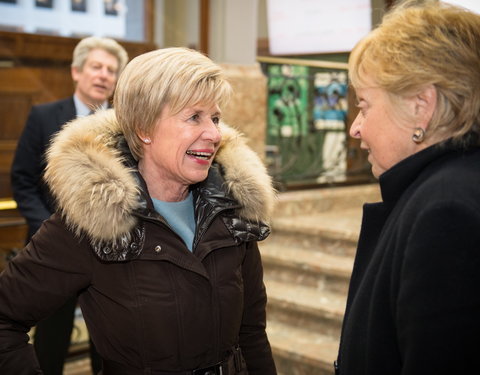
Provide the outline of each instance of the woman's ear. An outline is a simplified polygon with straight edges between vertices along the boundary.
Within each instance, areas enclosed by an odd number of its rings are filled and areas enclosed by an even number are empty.
[[[424,87],[415,97],[415,114],[417,119],[416,124],[417,127],[421,127],[422,129],[427,130],[429,123],[432,118],[436,108],[437,104],[437,91],[434,85],[431,84]]]
[[[136,133],[139,139],[145,144],[151,144],[151,140],[149,136],[145,134],[138,132]]]

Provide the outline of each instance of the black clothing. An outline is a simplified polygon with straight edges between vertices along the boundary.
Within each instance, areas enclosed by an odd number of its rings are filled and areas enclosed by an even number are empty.
[[[53,135],[60,130],[65,123],[76,118],[76,111],[73,96],[61,100],[32,107],[23,131],[19,139],[12,165],[11,176],[13,195],[20,212],[26,219],[28,226],[28,232],[27,243],[39,228],[44,220],[48,219],[54,211],[53,199],[46,185],[43,180],[43,176],[46,165],[45,154]],[[70,339],[74,323],[74,313],[77,303],[76,298],[71,298],[62,307],[47,318],[39,322],[36,326],[34,338],[34,346],[42,369],[45,375],[61,375],[63,371],[63,366],[70,344]],[[101,369],[101,359],[95,350],[91,348],[91,355],[92,367],[96,375]]]
[[[44,220],[48,219],[54,211],[51,196],[42,178],[46,164],[45,157],[45,152],[53,135],[60,130],[65,123],[77,117],[73,96],[65,99],[32,107],[23,131],[19,139],[12,165],[11,176],[13,195],[20,211],[27,221],[29,232],[28,240],[36,232]]]
[[[379,179],[383,202],[366,204],[345,314],[338,361],[338,373],[342,375],[385,375],[468,374],[478,367],[480,324],[480,148],[474,144],[462,149],[448,141],[430,147],[405,159],[381,175]]]

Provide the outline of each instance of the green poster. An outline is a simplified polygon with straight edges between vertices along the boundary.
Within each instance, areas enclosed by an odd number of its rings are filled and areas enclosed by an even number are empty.
[[[305,66],[285,65],[268,65],[268,136],[273,138],[280,137],[294,137],[308,134],[308,122],[309,72],[309,68]]]

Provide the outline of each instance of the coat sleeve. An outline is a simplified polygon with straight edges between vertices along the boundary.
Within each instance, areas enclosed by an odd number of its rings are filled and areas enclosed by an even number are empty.
[[[402,361],[402,375],[426,374],[466,374],[478,367],[478,353],[480,353],[480,286],[480,210],[465,203],[445,202],[434,207],[424,210],[412,225],[412,230],[408,240],[401,272],[397,308],[398,343]]]
[[[65,228],[64,223],[55,216],[45,222],[26,247],[8,263],[6,268],[0,275],[0,374],[28,375],[41,373],[32,347],[29,343],[28,332],[32,326],[53,312],[79,291],[88,287],[91,279],[91,265],[93,254]]]
[[[30,237],[40,227],[41,223],[52,214],[44,201],[41,181],[44,165],[45,142],[48,142],[43,133],[42,115],[40,110],[36,107],[32,107],[23,131],[18,142],[12,165],[11,174],[11,181],[14,199],[17,203],[19,210],[26,219],[29,225]]]
[[[263,270],[260,253],[256,242],[247,242],[247,246],[245,259],[242,268],[244,284],[244,310],[240,332],[240,346],[248,368],[249,375],[275,375],[276,371],[270,345],[265,331],[266,325],[266,305],[267,299],[265,287],[263,280]]]

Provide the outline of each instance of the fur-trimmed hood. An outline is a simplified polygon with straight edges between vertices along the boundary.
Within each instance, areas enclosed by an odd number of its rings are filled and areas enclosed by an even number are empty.
[[[113,109],[99,111],[93,115],[76,119],[69,123],[55,136],[47,153],[47,165],[45,179],[55,199],[58,209],[67,223],[77,235],[85,233],[95,242],[115,241],[119,238],[131,232],[138,220],[133,212],[138,209],[140,188],[134,169],[128,168],[123,161],[123,156],[118,146],[119,139],[123,138]],[[269,175],[257,154],[247,146],[245,139],[239,132],[221,123],[222,143],[214,160],[221,165],[226,186],[234,199],[242,206],[238,213],[240,217],[249,221],[268,223],[274,206],[275,194]]]

